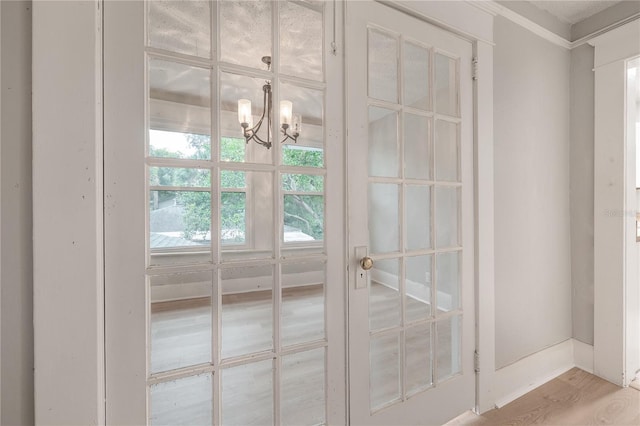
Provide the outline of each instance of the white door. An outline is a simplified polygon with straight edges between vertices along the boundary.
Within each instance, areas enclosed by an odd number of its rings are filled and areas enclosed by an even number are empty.
[[[376,2],[347,2],[347,21],[348,116],[349,248],[350,255],[349,304],[350,422],[355,425],[440,424],[474,406],[475,394],[473,356],[475,348],[474,319],[473,143],[472,112],[471,43],[452,34]]]
[[[211,1],[104,2],[105,204],[106,371],[107,424],[196,425],[342,424],[346,422],[345,355],[345,304],[344,187],[342,121],[342,58],[331,54],[334,17],[332,2]]]

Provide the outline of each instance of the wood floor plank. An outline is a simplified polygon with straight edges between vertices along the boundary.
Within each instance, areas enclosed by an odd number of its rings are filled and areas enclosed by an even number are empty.
[[[492,410],[479,416],[469,412],[453,420],[448,425],[464,426],[489,425],[557,425],[613,425],[620,426],[631,425],[640,426],[640,391],[633,388],[621,388],[582,370],[574,368],[501,408]]]

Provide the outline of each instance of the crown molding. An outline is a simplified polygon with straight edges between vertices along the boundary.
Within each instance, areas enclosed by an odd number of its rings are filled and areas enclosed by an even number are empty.
[[[636,13],[626,18],[595,31],[594,32],[572,42],[572,48],[574,48],[590,42],[590,41],[599,36],[622,26],[626,24],[634,21],[638,21],[640,25],[640,13]]]
[[[558,35],[514,11],[503,6],[492,0],[488,1],[478,1],[468,0],[466,1],[479,9],[496,16],[501,16],[517,24],[538,36],[556,45],[569,50],[573,47],[571,42],[563,37]]]

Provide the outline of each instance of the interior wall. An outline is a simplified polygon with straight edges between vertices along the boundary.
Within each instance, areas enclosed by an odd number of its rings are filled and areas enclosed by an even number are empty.
[[[502,17],[496,17],[494,28],[494,62],[495,202],[495,249],[496,367],[500,368],[571,337],[571,275],[569,182],[569,122],[570,52],[550,43]]]
[[[0,47],[1,61],[1,144],[0,148],[1,194],[1,244],[1,327],[1,410],[0,425],[25,425],[34,424],[33,335],[32,214],[31,182],[31,1],[1,1]]]
[[[593,346],[594,338],[594,214],[594,109],[594,48],[586,44],[571,50],[571,116],[570,171],[571,237],[572,310],[573,338]]]

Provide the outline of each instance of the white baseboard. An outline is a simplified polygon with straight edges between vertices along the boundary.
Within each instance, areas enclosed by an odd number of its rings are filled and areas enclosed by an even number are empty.
[[[574,342],[572,338],[533,354],[503,368],[496,370],[494,377],[496,401],[496,407],[500,408],[512,401],[571,369],[575,366],[574,357]]]
[[[592,374],[594,373],[594,350],[593,346],[582,342],[575,339],[571,339],[573,343],[574,347],[574,362],[575,366],[583,370]]]

